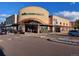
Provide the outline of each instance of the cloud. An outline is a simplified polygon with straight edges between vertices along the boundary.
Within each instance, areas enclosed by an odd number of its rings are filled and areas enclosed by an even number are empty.
[[[71,2],[71,6],[72,5],[76,4],[76,2]]]
[[[68,11],[61,11],[63,12],[58,12],[54,13],[55,15],[63,17],[71,20],[72,21],[76,21],[74,20],[79,19],[79,12],[73,11],[72,12]]]
[[[0,23],[5,21],[7,19],[3,18],[0,18]]]
[[[0,14],[0,23],[5,21],[7,17],[11,16],[8,14]]]
[[[11,15],[7,14],[0,14],[0,17],[5,17],[3,18],[8,17]]]

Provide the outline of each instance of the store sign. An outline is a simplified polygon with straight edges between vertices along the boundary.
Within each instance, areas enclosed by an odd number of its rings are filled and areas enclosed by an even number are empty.
[[[33,13],[22,13],[22,15],[39,15],[43,16],[45,14]]]

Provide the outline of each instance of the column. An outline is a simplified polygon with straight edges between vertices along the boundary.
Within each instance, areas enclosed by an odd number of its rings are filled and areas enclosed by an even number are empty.
[[[23,31],[24,33],[25,31],[25,25],[23,24],[18,26],[20,27],[18,29]]]
[[[37,32],[39,35],[40,31],[40,25],[38,23],[38,25],[37,28],[38,26]]]
[[[52,32],[52,26],[50,26],[50,32]]]
[[[22,27],[22,31],[25,32],[25,24],[23,24]]]

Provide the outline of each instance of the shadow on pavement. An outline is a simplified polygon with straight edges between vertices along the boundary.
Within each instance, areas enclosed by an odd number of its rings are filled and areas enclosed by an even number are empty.
[[[52,40],[51,39],[47,39],[47,40],[52,42]]]
[[[69,41],[65,40],[55,40],[47,39],[47,41],[54,42],[61,43],[69,45],[79,46],[79,42],[70,41],[68,40]]]

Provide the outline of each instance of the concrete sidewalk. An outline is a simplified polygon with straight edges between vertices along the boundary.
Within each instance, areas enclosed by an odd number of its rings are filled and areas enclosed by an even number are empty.
[[[74,39],[74,40],[68,38],[62,37],[56,37],[54,38],[50,37],[50,35],[57,35],[61,36],[62,35],[67,36],[67,33],[56,33],[52,32],[54,33],[38,33],[40,34],[34,33],[30,33],[20,34],[22,35],[19,34],[15,34],[11,33],[7,34],[12,36],[15,35],[19,35],[21,37],[22,36],[23,37],[27,36],[31,36],[34,37],[32,36],[40,38],[47,40],[51,42],[57,42],[67,44],[71,45],[75,45],[79,46],[79,40],[78,39]],[[25,36],[23,36],[23,35],[24,35]],[[48,35],[49,35],[49,36],[48,36]]]
[[[27,32],[24,34],[21,35],[27,35],[34,36],[45,35],[60,35],[67,36],[69,34],[67,33],[61,33],[55,32],[43,33],[35,33]],[[17,34],[11,33],[7,33],[7,35],[15,35]]]

